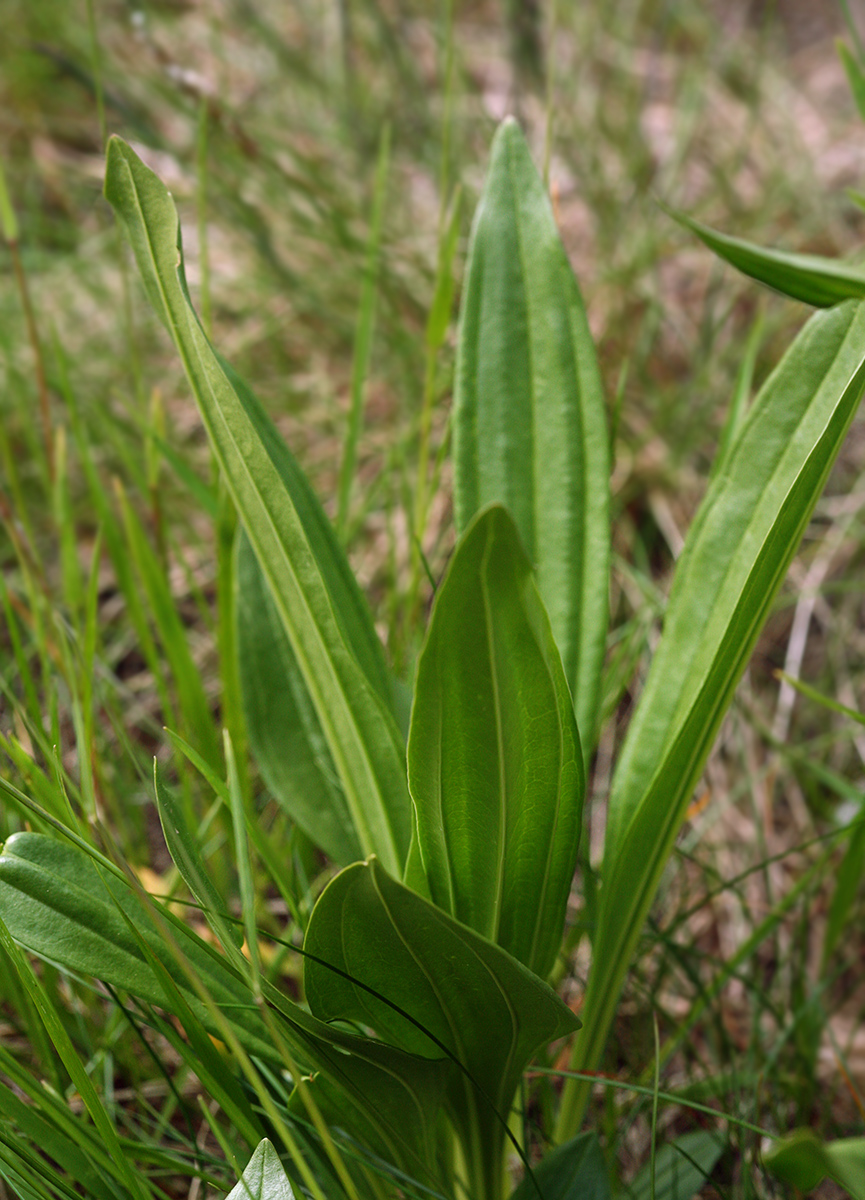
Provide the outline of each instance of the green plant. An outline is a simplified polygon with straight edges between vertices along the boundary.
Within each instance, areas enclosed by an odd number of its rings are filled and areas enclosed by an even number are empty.
[[[529,1138],[509,1128],[525,1066],[548,1042],[574,1034],[580,1023],[546,982],[557,962],[579,845],[587,761],[598,738],[609,579],[608,438],[601,386],[585,315],[544,191],[517,125],[508,121],[499,131],[473,233],[463,302],[453,423],[459,543],[437,594],[417,669],[407,745],[400,728],[398,697],[367,608],[339,543],[311,488],[254,396],[212,347],[190,304],[174,204],[162,184],[119,139],[110,143],[106,192],[128,237],[151,303],[175,342],[242,527],[236,561],[242,680],[251,739],[271,788],[287,812],[343,869],[322,892],[309,920],[303,946],[306,1008],[288,999],[262,974],[250,853],[266,852],[227,737],[223,782],[206,732],[184,750],[227,806],[239,875],[247,956],[204,860],[190,815],[156,776],[156,799],[174,862],[222,948],[217,952],[163,905],[148,898],[74,826],[6,784],[6,796],[52,831],[10,837],[0,862],[3,950],[40,997],[16,943],[132,995],[169,1037],[160,1009],[177,1015],[212,1092],[249,1145],[258,1143],[266,1117],[310,1192],[379,1195],[389,1184],[490,1200],[506,1194],[505,1150],[510,1139],[528,1161]],[[587,1097],[636,943],[707,755],[865,387],[865,309],[850,301],[811,319],[731,437],[680,558],[659,645],[613,777],[585,1016],[558,1119],[558,1146],[520,1186],[551,1196],[609,1193],[594,1135],[580,1134]],[[97,1095],[81,1090],[130,1195],[145,1194],[112,1141]],[[717,1158],[717,1146],[702,1143],[693,1189]],[[228,1045],[247,1085],[210,1045],[209,1032]],[[284,893],[292,884],[271,855],[267,868]]]

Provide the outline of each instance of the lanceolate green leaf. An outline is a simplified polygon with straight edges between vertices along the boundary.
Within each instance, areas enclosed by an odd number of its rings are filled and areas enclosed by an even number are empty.
[[[643,1168],[631,1184],[630,1194],[633,1200],[691,1200],[698,1195],[724,1150],[724,1141],[719,1135],[709,1130],[697,1130],[661,1147],[654,1162],[654,1179],[651,1164]]]
[[[311,1011],[321,1020],[349,1019],[373,1028],[385,1041],[420,1056],[439,1056],[444,1046],[464,1070],[453,1069],[447,1098],[458,1134],[482,1166],[479,1195],[494,1197],[499,1194],[504,1126],[522,1071],[533,1054],[551,1040],[574,1031],[580,1023],[550,988],[515,959],[393,879],[373,860],[344,869],[326,888],[313,911],[304,947],[313,957],[305,963],[306,992]]]
[[[156,906],[176,946],[176,954],[139,900],[124,882],[106,871],[99,872],[84,851],[39,834],[22,833],[10,836],[0,857],[0,918],[23,947],[77,972],[92,975],[153,1005],[168,1006],[172,998],[149,960],[148,952],[172,979],[198,1022],[218,1037],[223,1034],[191,983],[187,971],[192,970],[229,1023],[245,1051],[280,1070],[284,1065],[245,980],[216,952],[161,906]],[[450,1068],[439,1052],[419,1058],[403,1050],[331,1029],[265,983],[265,999],[280,1013],[285,1037],[305,1069],[321,1071],[343,1098],[342,1126],[360,1137],[375,1134],[376,1146],[404,1170],[429,1176],[436,1122]]]
[[[272,593],[334,763],[363,851],[376,851],[395,872],[402,869],[409,845],[410,817],[400,736],[386,699],[387,685],[370,645],[355,590],[347,581],[350,571],[305,480],[257,401],[211,348],[192,309],[185,284],[177,214],[168,191],[123,142],[114,137],[109,145],[106,192],[131,242],[151,303],[173,336],[216,455]],[[361,659],[357,647],[367,648]]]
[[[666,209],[672,217],[696,235],[712,251],[743,273],[792,298],[817,307],[831,307],[845,300],[865,298],[865,269],[846,266],[836,260],[814,255],[790,253],[765,248],[723,234],[674,210]]]
[[[609,528],[609,448],[602,388],[594,349],[579,289],[559,238],[549,200],[517,123],[508,119],[496,134],[486,184],[475,218],[461,312],[453,417],[455,497],[458,530],[464,529],[477,511],[493,501],[509,507],[536,572],[572,693],[582,740],[589,749],[594,742],[608,614]]]
[[[577,1135],[565,1143],[550,1150],[534,1169],[534,1181],[527,1175],[511,1195],[511,1200],[537,1200],[539,1188],[543,1200],[610,1200],[611,1194],[606,1164],[597,1133],[589,1131]]]
[[[248,538],[241,530],[238,542],[236,611],[237,615],[237,640],[243,701],[250,744],[270,792],[309,837],[341,866],[362,859],[363,853],[324,733],[301,674],[273,597]]]
[[[227,1196],[225,1200],[295,1200],[293,1190],[274,1147],[268,1139],[264,1139],[258,1145],[244,1171],[242,1178]]]
[[[676,571],[659,646],[622,751],[612,783],[603,868],[603,886],[586,1001],[587,1029],[577,1046],[574,1067],[583,1070],[597,1065],[630,958],[691,796],[722,719],[857,408],[865,383],[865,306],[849,302],[812,318],[760,393],[694,521]],[[578,1127],[588,1089],[571,1081],[566,1087],[560,1130],[565,1137]]]
[[[505,509],[495,505],[478,516],[460,541],[436,598],[428,635],[418,665],[408,751],[410,789],[416,807],[418,842],[431,897],[439,907],[499,945],[543,978],[550,973],[559,948],[578,849],[585,782],[580,745],[569,692],[550,624],[513,520]]]

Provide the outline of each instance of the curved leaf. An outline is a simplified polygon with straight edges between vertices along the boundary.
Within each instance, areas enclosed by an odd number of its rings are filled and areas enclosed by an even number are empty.
[[[764,248],[743,240],[725,235],[676,211],[663,206],[670,216],[693,233],[713,252],[743,273],[785,295],[816,307],[831,307],[849,299],[865,299],[865,269],[849,267],[833,259],[814,255],[791,253]]]
[[[148,951],[176,985],[198,1021],[214,1035],[224,1034],[191,984],[185,967],[191,968],[228,1021],[245,1050],[281,1070],[284,1064],[246,983],[226,960],[160,905],[154,905],[169,928],[177,950],[171,949],[140,900],[120,878],[98,870],[85,852],[40,834],[18,833],[8,839],[0,859],[0,916],[17,942],[29,950],[77,972],[96,977],[153,1005],[170,1007],[171,998],[148,957]],[[435,1145],[435,1126],[450,1069],[448,1060],[428,1055],[420,1058],[395,1048],[329,1028],[265,983],[264,996],[283,1018],[281,1029],[305,1068],[322,1072],[342,1096],[342,1124],[363,1138],[373,1132],[376,1146],[385,1149],[393,1162],[416,1175],[429,1174]]]
[[[823,1142],[811,1129],[796,1130],[770,1147],[763,1155],[764,1164],[775,1176],[803,1192],[812,1192],[827,1175],[842,1186],[854,1200],[865,1200],[865,1138],[842,1139],[832,1142]]]
[[[559,237],[549,200],[518,125],[511,119],[503,122],[494,140],[486,183],[474,221],[461,312],[453,413],[455,506],[458,530],[463,530],[478,510],[492,502],[504,503],[513,515],[537,576],[573,697],[581,736],[588,749],[594,744],[608,615],[609,561],[609,449],[602,387],[594,348],[580,292]]]
[[[662,636],[614,774],[608,813],[601,898],[586,1001],[587,1029],[577,1048],[574,1069],[583,1070],[597,1066],[631,956],[706,757],[854,415],[865,386],[865,305],[849,303],[813,316],[759,394],[693,522],[676,569]],[[588,1094],[586,1084],[567,1082],[559,1134],[566,1137],[577,1129]]]
[[[498,1183],[491,1182],[501,1165],[504,1127],[522,1071],[533,1054],[542,1046],[579,1028],[579,1021],[547,985],[508,954],[387,875],[381,865],[375,859],[346,868],[327,885],[312,914],[304,946],[310,956],[305,965],[306,994],[311,1011],[322,1021],[353,1020],[372,1028],[390,1044],[417,1055],[438,1056],[444,1047],[463,1068],[452,1073],[447,1099],[458,1135],[474,1148],[474,1160],[487,1170],[485,1194],[498,1195]]]
[[[578,849],[585,782],[579,738],[567,684],[547,616],[512,518],[504,508],[495,505],[478,516],[461,539],[437,594],[427,638],[418,663],[408,749],[410,791],[416,807],[419,848],[432,899],[439,907],[508,951],[538,975],[548,976],[559,948]]]
[[[268,584],[328,745],[363,851],[376,851],[394,871],[401,871],[408,849],[411,825],[404,766],[404,752],[395,720],[385,700],[386,682],[379,688],[370,682],[376,657],[348,577],[350,573],[310,487],[253,395],[211,348],[190,303],[184,277],[179,225],[173,201],[164,186],[116,136],[109,144],[105,192],[127,234],[153,306],[174,338],[213,448]],[[361,660],[358,645],[368,648]]]

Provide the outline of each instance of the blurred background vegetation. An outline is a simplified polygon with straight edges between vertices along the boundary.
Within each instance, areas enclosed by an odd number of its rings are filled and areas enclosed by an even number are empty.
[[[855,258],[862,250],[865,141],[832,39],[857,35],[845,4],[666,0],[160,0],[0,0],[0,157],[19,230],[0,250],[0,741],[5,776],[38,799],[63,782],[74,804],[88,805],[154,889],[176,887],[152,807],[150,760],[155,753],[193,795],[206,789],[175,757],[163,725],[189,735],[201,699],[218,722],[230,679],[230,632],[220,620],[220,555],[233,529],[178,362],[142,297],[101,192],[105,133],[121,133],[169,185],[180,207],[190,287],[215,344],[262,397],[335,518],[383,131],[390,136],[372,336],[356,474],[345,530],[350,553],[397,671],[410,679],[432,589],[453,544],[447,447],[455,327],[432,354],[426,328],[450,217],[457,219],[454,313],[471,218],[497,121],[515,112],[547,174],[556,217],[586,300],[604,374],[614,441],[615,566],[606,696],[610,719],[594,769],[593,849],[599,848],[609,760],[656,638],[671,568],[704,487],[731,402],[748,402],[808,314],[720,266],[658,207],[658,198],[730,233],[782,248]],[[670,1034],[703,1006],[664,1083],[779,1128],[813,1122],[828,1136],[860,1131],[865,1117],[864,914],[855,861],[823,846],[861,807],[865,732],[848,718],[777,684],[779,667],[852,709],[865,707],[865,422],[858,418],[712,759],[626,997],[609,1068],[637,1078],[652,1063],[652,1007]],[[163,1080],[111,1008],[64,982],[69,1029],[136,1136],[173,1136]],[[607,1092],[596,1110],[624,1180],[645,1160],[649,1126],[645,1100]],[[296,860],[300,894],[314,895],[322,865],[272,804],[249,768],[271,844]],[[422,543],[429,579],[412,575],[415,500],[425,411],[431,420],[424,476],[432,497]],[[0,1029],[18,1057],[41,1070],[12,995],[0,989]],[[751,1194],[747,1170],[758,1141],[745,1131],[737,1154],[720,1165],[721,1193]],[[853,883],[824,953],[839,863]],[[746,951],[720,991],[709,982],[745,946]],[[0,815],[0,839],[23,823],[13,805]],[[573,969],[575,999],[585,961],[578,947]],[[755,936],[793,887],[785,913]]]

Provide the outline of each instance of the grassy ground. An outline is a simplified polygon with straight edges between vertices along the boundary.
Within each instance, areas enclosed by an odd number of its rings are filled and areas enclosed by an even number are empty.
[[[457,276],[495,122],[516,111],[549,178],[557,218],[587,301],[615,426],[613,630],[608,661],[609,720],[594,770],[593,849],[599,848],[609,763],[655,639],[670,571],[709,472],[732,395],[765,379],[806,313],[720,268],[655,203],[658,197],[732,233],[791,249],[856,256],[864,218],[844,189],[863,186],[862,131],[831,43],[831,17],[815,28],[794,6],[703,6],[659,0],[547,5],[556,20],[508,26],[501,3],[458,4],[449,42],[445,6],[406,0],[122,4],[3,1],[4,48],[0,71],[0,154],[20,228],[17,244],[1,252],[0,555],[5,622],[0,633],[0,729],[6,778],[48,806],[61,779],[73,803],[106,828],[154,891],[177,888],[151,805],[150,760],[155,753],[203,812],[208,790],[173,750],[162,726],[211,740],[232,706],[217,546],[232,534],[196,415],[166,336],[150,317],[101,194],[105,131],[126,136],[173,190],[181,211],[191,286],[214,342],[261,395],[335,518],[381,131],[391,132],[376,319],[346,539],[394,665],[409,678],[431,590],[411,546],[419,468],[431,495],[422,545],[432,578],[439,577],[453,542],[446,450],[454,333],[431,364],[423,342],[440,244],[452,206],[460,204]],[[834,882],[844,848],[826,842],[861,803],[865,738],[859,725],[777,684],[778,667],[852,708],[864,707],[865,424],[857,421],[709,765],[624,999],[608,1066],[610,1078],[651,1083],[655,1011],[666,1056],[662,1087],[776,1130],[812,1123],[830,1137],[863,1130],[865,1079],[862,893],[855,893],[839,931],[832,925]],[[160,1167],[166,1195],[215,1195],[232,1173],[197,1104],[198,1086],[163,1040],[149,1047],[101,995],[45,966],[75,1043],[125,1136],[205,1164],[214,1189]],[[16,988],[0,981],[3,1075],[23,1095],[23,1075],[47,1079],[74,1109],[74,1088],[38,1040]],[[648,1157],[650,1099],[599,1085],[595,1110],[618,1178],[627,1182]],[[765,1194],[750,1176],[760,1139],[736,1129],[713,1186],[722,1196]],[[266,831],[315,891],[320,864],[269,803],[251,768]],[[693,1112],[665,1106],[664,1129],[694,1128]],[[578,1002],[585,963],[579,948],[566,987]],[[0,811],[0,839],[24,822],[12,805]],[[232,874],[218,830],[210,848],[215,869]],[[420,452],[426,410],[430,421],[429,453]],[[275,897],[270,916],[277,929],[285,906]],[[28,328],[18,267],[34,317]],[[294,962],[277,963],[291,985]]]

